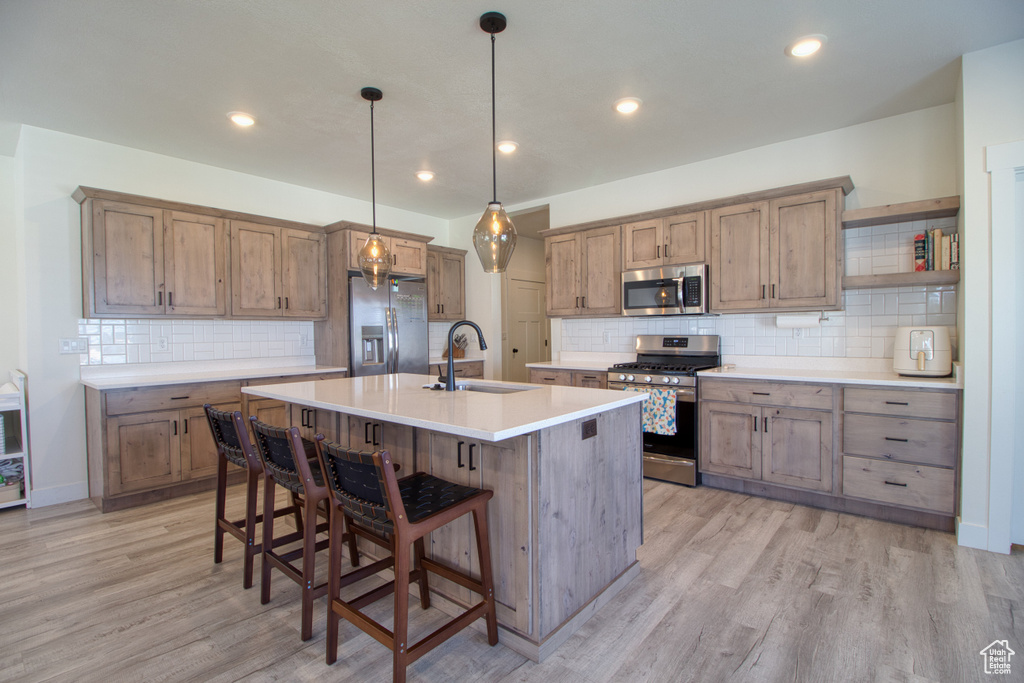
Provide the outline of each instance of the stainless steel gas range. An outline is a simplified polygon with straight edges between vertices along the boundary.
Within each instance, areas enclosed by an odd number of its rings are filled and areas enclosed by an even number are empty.
[[[699,484],[698,459],[698,432],[696,371],[720,366],[720,337],[715,335],[664,336],[658,335],[640,335],[636,341],[637,361],[617,364],[608,370],[608,389],[650,390],[652,398],[647,401],[644,435],[643,476],[694,486]],[[653,417],[650,412],[658,399],[667,404],[667,410]],[[670,399],[673,392],[675,400],[673,409]]]

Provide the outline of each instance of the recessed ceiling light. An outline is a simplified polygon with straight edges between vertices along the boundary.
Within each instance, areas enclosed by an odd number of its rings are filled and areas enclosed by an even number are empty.
[[[416,177],[422,181],[428,181],[432,180],[435,176],[434,172],[427,170],[421,170],[416,173]]]
[[[818,52],[827,41],[827,36],[820,34],[812,34],[800,38],[786,47],[785,52],[788,56],[797,57],[806,57]]]
[[[517,149],[518,145],[516,142],[508,140],[498,142],[498,150],[506,154],[509,154],[513,152]]]
[[[638,110],[642,102],[639,98],[631,97],[628,97],[617,100],[615,104],[615,109],[619,112],[625,114],[631,114]]]
[[[228,117],[232,122],[241,127],[247,127],[252,126],[255,122],[255,118],[252,116],[246,113],[238,111],[228,112]]]

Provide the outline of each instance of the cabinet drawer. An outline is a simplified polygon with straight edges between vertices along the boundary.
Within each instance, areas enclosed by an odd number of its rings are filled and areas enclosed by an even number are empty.
[[[831,410],[833,403],[833,389],[831,385],[807,385],[765,382],[725,381],[700,379],[699,393],[701,400],[711,400],[790,407],[811,408]]]
[[[216,404],[240,401],[240,381],[234,381],[194,383],[155,387],[144,387],[106,391],[106,415],[116,415],[201,406],[206,403]]]
[[[530,383],[568,386],[572,386],[572,372],[569,370],[552,370],[530,369]]]
[[[845,414],[843,430],[843,453],[883,458],[900,461],[948,467],[955,466],[957,449],[956,436],[956,423],[920,420],[907,418],[852,414]]]
[[[955,509],[955,483],[954,470],[845,456],[843,460],[843,495],[881,502],[929,510],[952,515]]]
[[[860,412],[886,415],[930,418],[948,420],[955,420],[957,397],[955,392],[915,391],[906,391],[879,389],[845,388],[844,393],[844,410],[848,412]]]

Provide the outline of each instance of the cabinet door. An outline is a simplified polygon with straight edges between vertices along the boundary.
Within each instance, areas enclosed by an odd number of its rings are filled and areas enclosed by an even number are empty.
[[[183,315],[195,315],[224,316],[227,312],[227,295],[226,290],[228,245],[226,228],[223,219],[168,210],[165,214],[164,240],[166,309],[168,313]]]
[[[215,444],[204,409],[200,407],[180,410],[180,446],[181,476],[182,480],[216,476],[217,467],[217,453]],[[241,402],[214,405],[217,410],[234,412],[241,409]],[[228,466],[229,471],[238,467],[229,461]]]
[[[263,398],[250,398],[247,403],[246,414],[243,415],[247,425],[250,416],[255,416],[259,421],[270,425],[283,427],[290,424],[289,417],[289,410],[288,405],[275,399]]]
[[[589,315],[621,315],[621,283],[620,226],[607,227],[584,231],[581,235],[580,280],[581,312]]]
[[[339,442],[338,414],[332,411],[306,407],[296,404],[290,404],[290,419],[288,424],[298,427],[302,438],[312,441],[316,434],[323,434],[328,441]]]
[[[92,250],[92,282],[94,311],[99,314],[159,315],[165,312],[163,297],[164,261],[163,210],[128,204],[95,200],[92,205],[91,234]]]
[[[647,221],[629,224],[622,226],[623,233],[625,270],[634,269],[656,267],[663,264],[663,250],[665,243],[663,236],[663,219],[655,219]]]
[[[837,201],[837,189],[771,200],[770,272],[770,299],[772,307],[834,306],[838,300]]]
[[[426,265],[427,245],[423,242],[408,239],[393,237],[390,241],[390,245],[392,256],[393,272],[401,274],[426,276]]]
[[[756,202],[716,209],[711,212],[711,310],[716,311],[735,309],[754,309],[768,307],[767,288],[769,281],[769,237],[768,202]]]
[[[663,219],[664,240],[664,265],[677,265],[695,263],[703,263],[705,259],[705,246],[706,212],[702,211],[674,216]]]
[[[326,317],[326,249],[324,235],[319,233],[290,229],[281,229],[282,274],[283,286],[283,316],[308,319]]]
[[[428,435],[429,473],[442,479],[465,486],[480,486],[479,447],[474,443],[474,461],[472,472],[469,466],[469,439],[429,431]],[[428,555],[442,564],[466,572],[475,570],[472,538],[473,528],[470,516],[463,516],[432,532],[426,542]],[[466,604],[474,596],[468,589],[439,577],[430,576],[430,581],[443,593]]]
[[[441,260],[439,252],[428,250],[426,258],[426,279],[428,314],[428,321],[444,320],[441,310],[441,291],[442,287],[441,276]]]
[[[271,317],[280,316],[283,309],[281,277],[280,227],[237,221],[231,221],[231,242],[232,314],[240,316]]]
[[[728,403],[700,401],[700,447],[699,454],[701,471],[753,479],[761,479],[762,416],[760,407]]]
[[[607,375],[603,372],[580,372],[572,371],[572,380],[573,386],[590,388],[607,389]]]
[[[546,290],[546,307],[548,316],[556,317],[579,314],[580,310],[579,279],[580,233],[569,233],[545,239]]]
[[[764,407],[762,416],[763,442],[761,477],[764,481],[827,492],[832,492],[832,412]]]
[[[392,461],[401,465],[398,474],[399,478],[416,473],[415,442],[415,429],[408,426],[391,423],[386,423],[348,415],[349,441],[349,448],[366,451],[387,450],[392,456]]]
[[[449,320],[462,320],[465,316],[465,256],[456,254],[442,253],[440,257],[440,280],[441,284],[439,296],[442,317]]]
[[[126,415],[107,419],[108,490],[113,495],[165,486],[180,480],[180,458],[179,411],[156,412]]]

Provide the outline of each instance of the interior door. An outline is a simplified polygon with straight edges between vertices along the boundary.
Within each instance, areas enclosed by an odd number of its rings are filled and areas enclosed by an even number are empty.
[[[548,320],[545,314],[545,283],[510,278],[509,282],[507,308],[508,312],[508,341],[505,352],[505,362],[502,377],[508,381],[521,382],[529,382],[529,371],[525,364],[550,360],[550,348],[548,344]]]

